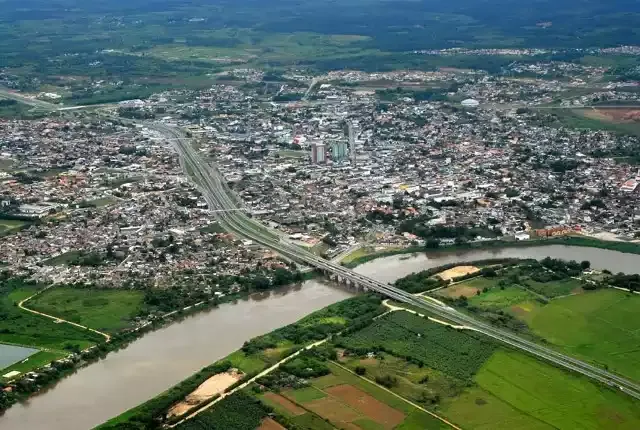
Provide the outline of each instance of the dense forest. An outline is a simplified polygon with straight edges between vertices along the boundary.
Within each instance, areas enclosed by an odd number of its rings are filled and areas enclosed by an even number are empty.
[[[197,0],[186,2],[177,0],[85,2],[77,0],[60,0],[52,4],[43,0],[2,0],[0,4],[0,68],[41,76],[157,76],[161,74],[187,76],[202,76],[216,64],[207,60],[209,54],[199,55],[189,49],[214,49],[226,56],[249,49],[268,58],[270,65],[309,64],[322,69],[341,67],[373,68],[372,57],[382,70],[398,63],[410,65],[424,61],[423,56],[403,57],[408,53],[419,50],[463,47],[468,48],[501,47],[572,48],[607,47],[636,44],[640,35],[640,2],[629,0],[606,2],[598,0],[534,0],[527,2],[512,0],[454,0],[450,1],[418,0],[346,0],[338,2],[323,2],[284,0]],[[486,62],[489,69],[498,69],[513,59],[494,57],[471,58],[461,62],[459,67],[472,66],[479,61]],[[166,57],[153,50],[158,47],[178,48],[183,55]],[[73,94],[82,100],[83,94]],[[144,93],[146,88],[134,89]]]

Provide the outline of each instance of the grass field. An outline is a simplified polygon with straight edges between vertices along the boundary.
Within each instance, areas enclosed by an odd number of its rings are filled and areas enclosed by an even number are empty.
[[[563,280],[541,283],[530,279],[526,281],[526,287],[535,292],[550,298],[566,295],[576,292],[582,292],[582,284],[580,280],[569,278]]]
[[[266,367],[267,363],[258,357],[253,355],[247,356],[243,351],[239,350],[226,357],[226,359],[230,361],[234,367],[239,369],[247,374],[261,371]]]
[[[528,300],[535,300],[536,296],[524,289],[516,286],[511,286],[504,289],[496,288],[491,288],[488,292],[482,293],[469,299],[469,303],[482,309],[493,310],[501,310]]]
[[[22,227],[27,224],[27,221],[15,220],[0,219],[0,235],[7,234],[20,229]]]
[[[640,369],[637,365],[640,360],[640,321],[637,317],[640,306],[640,296],[632,295],[613,289],[606,289],[558,299],[544,306],[536,302],[526,302],[519,306],[517,315],[528,324],[535,334],[545,338],[551,343],[560,347],[570,354],[594,361],[612,370],[640,382]]]
[[[77,250],[72,250],[67,252],[66,252],[51,258],[44,260],[42,263],[49,266],[66,265],[78,258],[81,254],[81,252]]]
[[[640,136],[640,123],[624,123],[608,120],[603,115],[594,116],[594,110],[590,108],[586,109],[556,109],[552,111],[558,117],[558,121],[563,125],[568,127],[580,129],[599,130],[603,130],[636,136]]]
[[[308,156],[308,153],[304,151],[298,150],[280,150],[279,149],[278,154],[281,158],[292,158],[299,159],[304,158]]]
[[[72,288],[62,287],[60,288],[51,288],[28,302],[28,307],[55,316],[101,331],[116,332],[131,325],[132,320],[139,313],[144,295],[142,291],[129,290]]]
[[[2,375],[12,370],[25,372],[41,366],[55,359],[66,356],[69,352],[78,348],[84,349],[104,340],[103,337],[91,332],[77,328],[67,324],[57,324],[51,319],[33,314],[18,308],[16,304],[20,301],[34,294],[40,287],[30,286],[25,286],[17,288],[10,288],[6,286],[0,286],[0,336],[0,342],[37,348],[43,350],[31,356],[25,363],[19,363],[4,369]]]
[[[477,385],[444,407],[444,412],[464,428],[484,429],[507,428],[550,429],[635,429],[640,427],[640,403],[630,398],[603,387],[599,387],[587,379],[567,372],[518,352],[503,350],[498,350],[485,364],[474,379]]]
[[[25,373],[37,368],[41,367],[55,360],[63,358],[69,354],[68,352],[56,351],[40,351],[27,358],[26,361],[17,363],[0,370],[0,376],[16,370],[21,373]]]

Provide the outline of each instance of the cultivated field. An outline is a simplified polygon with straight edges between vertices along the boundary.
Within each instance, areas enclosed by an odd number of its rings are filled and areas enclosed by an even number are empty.
[[[599,387],[585,378],[569,373],[521,353],[502,349],[497,351],[480,370],[474,379],[477,385],[452,401],[446,403],[444,410],[446,415],[465,428],[483,429],[508,428],[549,429],[634,429],[640,427],[640,402],[603,387]]]
[[[428,320],[408,312],[398,311],[387,315],[361,330],[338,342],[338,346],[342,346],[356,352],[383,351],[396,356],[411,358],[412,361],[442,372],[459,380],[469,380],[491,355],[497,345],[473,332],[457,330]]]
[[[402,429],[406,430],[431,429],[444,429],[450,427],[440,421],[415,407],[398,397],[394,396],[375,384],[367,381],[345,370],[334,364],[329,364],[331,374],[310,381],[319,394],[309,397],[305,394],[301,398],[296,390],[290,391],[285,394],[291,400],[300,398],[300,405],[324,419],[328,419],[334,426],[356,430],[361,429]],[[305,421],[304,414],[295,418],[294,422]],[[309,388],[303,388],[304,392],[308,392]]]
[[[558,299],[544,306],[536,302],[526,302],[514,308],[517,315],[527,323],[535,334],[545,338],[552,344],[562,347],[567,353],[591,360],[606,366],[611,370],[640,381],[640,369],[637,365],[640,361],[640,321],[637,317],[640,306],[640,296],[632,295],[613,289],[606,289]]]

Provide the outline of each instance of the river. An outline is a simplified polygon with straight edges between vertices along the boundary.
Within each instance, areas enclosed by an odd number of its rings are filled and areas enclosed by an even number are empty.
[[[61,381],[54,387],[22,404],[15,405],[0,417],[0,428],[4,430],[87,430],[151,398],[206,366],[237,350],[247,340],[293,322],[312,312],[349,297],[350,293],[344,289],[313,280],[296,286],[249,298],[192,316],[166,327],[147,334],[124,349],[110,354],[104,359],[80,370],[73,375]],[[541,259],[547,256],[580,261],[589,260],[594,268],[633,273],[638,272],[640,256],[593,248],[551,245],[531,248],[512,248],[385,257],[359,266],[356,271],[388,283],[411,273],[452,262],[508,257]]]

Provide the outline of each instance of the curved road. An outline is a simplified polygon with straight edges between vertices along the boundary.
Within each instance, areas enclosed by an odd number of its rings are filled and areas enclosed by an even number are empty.
[[[100,335],[104,337],[106,342],[108,342],[111,340],[111,336],[108,334],[74,322],[70,321],[51,315],[28,308],[23,305],[34,297],[53,287],[56,284],[52,284],[45,288],[26,298],[22,300],[18,303],[18,307],[21,309],[31,313],[49,318],[53,320],[58,323],[66,323],[77,327],[86,330],[93,332]]]

